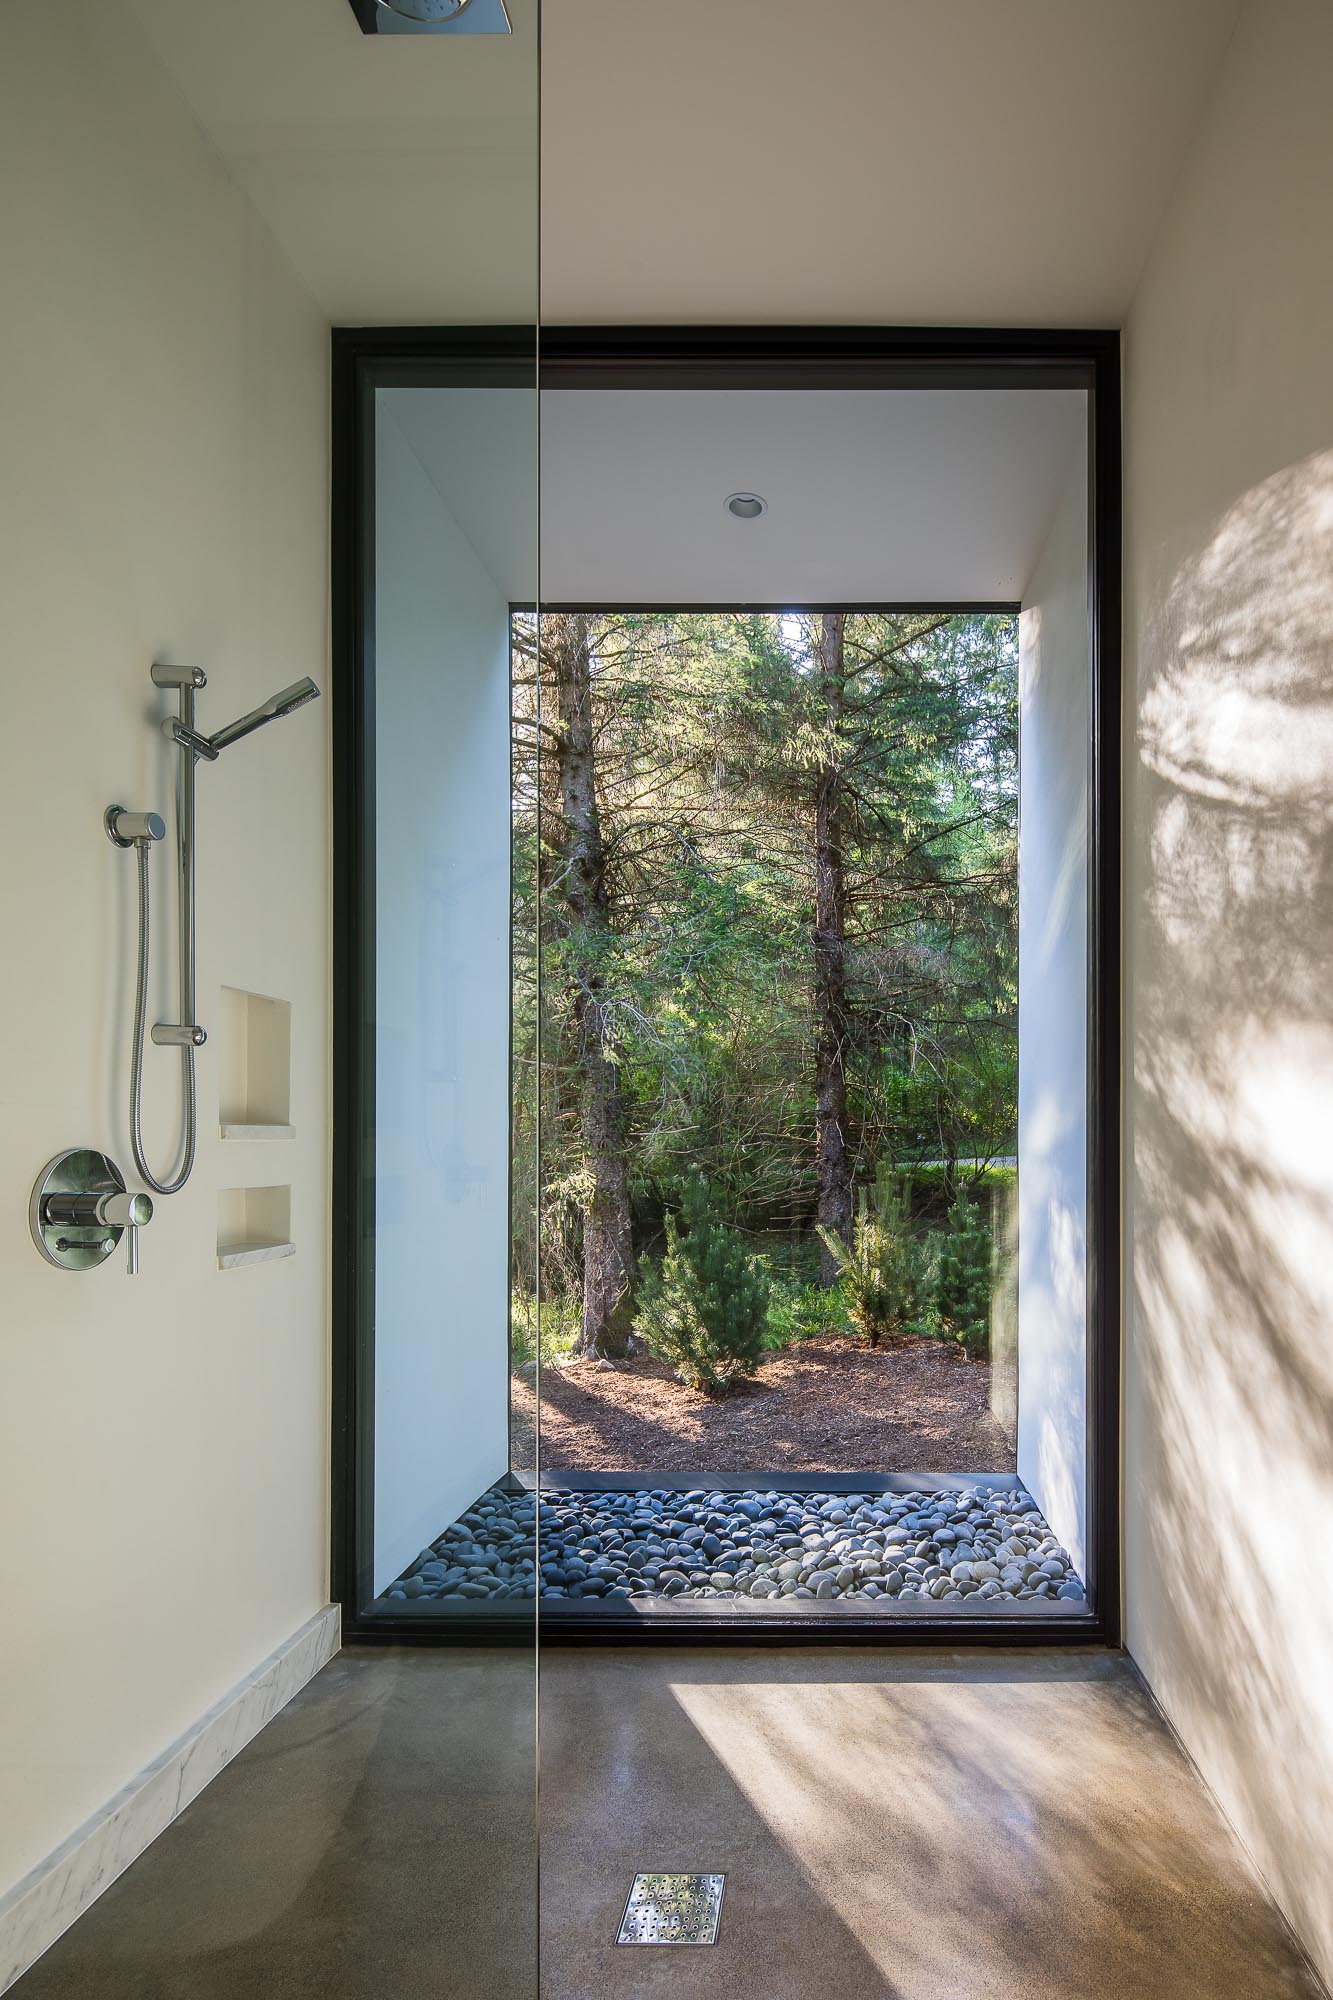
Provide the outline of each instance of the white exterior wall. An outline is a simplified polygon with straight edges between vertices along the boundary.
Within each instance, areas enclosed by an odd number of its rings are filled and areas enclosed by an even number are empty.
[[[1075,451],[1047,539],[1022,602],[1020,641],[1019,1078],[1018,1472],[1080,1572],[1086,1575],[1087,1385],[1086,1199],[1088,1130],[1087,851],[1089,680],[1087,455],[1084,443]]]
[[[375,1587],[381,1589],[508,1466],[509,658],[509,606],[380,397],[377,419],[375,695],[376,770]]]
[[[1326,1978],[1333,1979],[1333,896],[1333,123],[1333,13],[1324,0],[1260,0],[1244,9],[1219,86],[1148,263],[1127,327],[1127,946],[1129,1094],[1125,1414],[1126,1633],[1130,1650]]]
[[[155,726],[170,704],[148,681],[153,659],[199,663],[210,675],[199,718],[215,728],[305,673],[326,687],[326,324],[207,145],[121,0],[0,9],[0,186],[6,211],[0,377],[5,386],[4,478],[0,488],[0,768],[11,837],[0,879],[0,1296],[0,1797],[0,1894],[321,1610],[327,1598],[328,698],[240,744],[198,774],[198,1006],[211,1040],[199,1054],[199,1162],[185,1191],[159,1203],[132,1281],[119,1255],[95,1273],[63,1274],[42,1262],[27,1232],[30,1187],[48,1157],[78,1143],[105,1148],[131,1176],[127,1098],[134,948],[135,866],[104,837],[100,815],[111,800],[164,813],[173,842],[175,758]],[[219,1137],[223,985],[288,999],[292,1009],[292,1140],[245,1145]],[[295,1256],[251,1269],[219,1272],[215,1253],[219,1189],[290,1184]],[[157,918],[150,1018],[175,1018],[171,852],[153,854]],[[147,1146],[165,1166],[178,1116],[178,1059],[147,1049]]]

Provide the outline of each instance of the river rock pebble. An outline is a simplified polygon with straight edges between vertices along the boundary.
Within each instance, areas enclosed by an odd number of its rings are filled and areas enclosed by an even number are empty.
[[[1014,1601],[1047,1600],[1062,1613],[1087,1607],[1083,1583],[1029,1494],[1023,1488],[981,1486],[925,1492],[872,1491],[834,1495],[818,1491],[629,1491],[544,1489],[541,1496],[492,1488],[438,1538],[385,1593],[387,1599],[462,1601],[533,1598],[551,1601],[643,1602],[652,1598],[790,1600],[822,1605],[834,1599],[871,1603],[961,1601],[1001,1613]]]

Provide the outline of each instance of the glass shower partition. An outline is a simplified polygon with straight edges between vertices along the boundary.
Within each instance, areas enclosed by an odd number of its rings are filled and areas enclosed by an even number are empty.
[[[511,927],[511,891],[532,857],[511,852],[511,680],[515,613],[537,597],[538,0],[508,0],[511,32],[423,35],[409,59],[434,70],[438,87],[439,256],[423,280],[422,328],[346,329],[335,336],[335,450],[345,517],[335,521],[339,905],[335,1460],[348,1470],[335,1506],[335,1558],[346,1640],[433,1642],[387,1658],[436,1718],[420,1750],[439,1816],[440,1991],[528,2000],[537,1993],[536,1698],[537,1545],[534,1432],[511,1423],[510,1381],[526,1359],[524,1323],[510,1324],[516,1265],[536,1243],[535,1171],[520,1141],[511,1184],[511,1071],[535,1035],[521,983],[511,1004],[511,949],[521,955],[522,913]]]

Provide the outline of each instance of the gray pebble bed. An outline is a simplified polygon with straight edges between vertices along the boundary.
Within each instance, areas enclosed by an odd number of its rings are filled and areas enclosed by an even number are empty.
[[[387,1598],[478,1602],[499,1599],[641,1601],[647,1599],[931,1600],[993,1604],[1048,1599],[1074,1610],[1087,1608],[1083,1585],[1029,1494],[1022,1489],[978,1487],[929,1492],[629,1491],[543,1489],[538,1549],[536,1496],[493,1488],[439,1538],[385,1594]]]

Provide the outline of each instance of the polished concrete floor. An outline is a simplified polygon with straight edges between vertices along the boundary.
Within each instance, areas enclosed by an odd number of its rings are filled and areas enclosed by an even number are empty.
[[[1126,1661],[1102,1654],[626,1649],[549,1651],[541,1659],[540,1839],[533,1785],[534,1663],[530,1653],[422,1650],[345,1652],[217,1780],[14,1990],[31,2000],[538,2000],[1021,2000],[1312,2000],[1321,1991]],[[613,1942],[632,1875],[639,1869],[727,1873],[719,1944],[701,1949],[617,1947]],[[540,1938],[534,1915],[540,1849]]]

